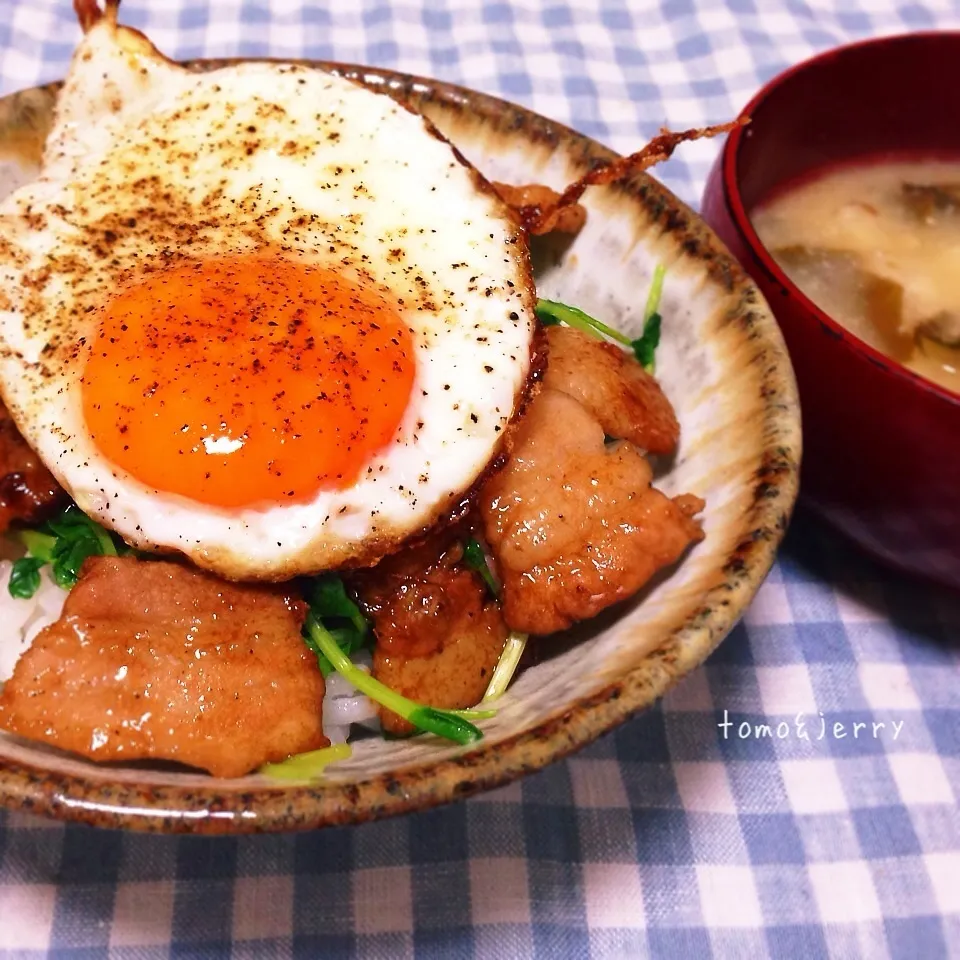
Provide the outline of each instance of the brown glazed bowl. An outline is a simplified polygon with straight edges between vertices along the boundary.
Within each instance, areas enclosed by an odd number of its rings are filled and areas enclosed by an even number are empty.
[[[357,743],[352,759],[331,766],[319,782],[274,781],[257,774],[229,781],[171,769],[98,765],[0,734],[0,805],[100,825],[163,831],[222,833],[301,829],[371,820],[455,800],[515,779],[583,746],[649,705],[706,658],[741,616],[770,567],[796,497],[800,450],[799,412],[793,376],[779,329],[758,290],[700,219],[650,177],[644,176],[587,192],[588,224],[571,242],[536,249],[537,282],[542,295],[577,304],[621,329],[640,331],[645,294],[657,263],[667,268],[662,302],[663,339],[657,355],[658,374],[679,415],[682,432],[681,450],[656,481],[670,495],[690,490],[706,498],[705,541],[640,597],[582,627],[575,638],[544,645],[544,659],[519,675],[499,704],[496,718],[483,722],[484,740],[469,748],[456,747],[427,736],[401,742],[370,738]],[[488,178],[515,183],[539,182],[561,187],[612,154],[593,141],[519,107],[453,86],[379,70],[316,63],[317,69],[336,70],[421,110]],[[0,194],[33,173],[56,93],[53,86],[0,100]]]
[[[824,314],[790,282],[760,242],[750,222],[750,212],[785,184],[823,167],[863,157],[910,156],[960,157],[960,127],[950,119],[960,115],[960,87],[952,81],[960,55],[960,33],[926,33],[883,38],[834,49],[790,69],[770,82],[743,111],[752,121],[732,134],[713,168],[703,196],[702,214],[754,279],[772,307],[783,332],[795,367],[804,415],[804,464],[801,485],[806,502],[874,556],[903,570],[960,588],[960,395],[933,384],[877,352]]]

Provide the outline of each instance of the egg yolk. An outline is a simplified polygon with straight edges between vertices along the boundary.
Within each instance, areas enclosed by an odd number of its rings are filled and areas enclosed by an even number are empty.
[[[308,501],[322,490],[348,487],[396,433],[410,398],[415,368],[412,338],[393,305],[377,292],[330,270],[267,256],[248,255],[165,268],[124,289],[105,305],[82,379],[83,409],[92,440],[106,457],[149,487],[224,508]]]

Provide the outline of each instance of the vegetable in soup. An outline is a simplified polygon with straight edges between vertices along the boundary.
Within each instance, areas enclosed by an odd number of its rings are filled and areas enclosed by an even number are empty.
[[[960,393],[960,162],[871,163],[834,169],[779,194],[753,212],[752,221],[760,239],[793,282],[824,311],[870,345],[924,377]]]

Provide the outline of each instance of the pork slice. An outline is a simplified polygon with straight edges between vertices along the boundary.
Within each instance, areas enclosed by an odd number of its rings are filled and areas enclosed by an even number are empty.
[[[229,583],[177,562],[98,556],[85,561],[77,584],[68,596],[60,620],[43,630],[19,661],[0,695],[0,728],[98,761],[167,760],[197,767],[221,777],[238,777],[266,763],[327,745],[320,726],[324,684],[316,660],[300,639],[305,606],[287,587]]]

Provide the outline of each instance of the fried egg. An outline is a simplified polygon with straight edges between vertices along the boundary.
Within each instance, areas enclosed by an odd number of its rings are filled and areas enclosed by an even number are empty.
[[[41,174],[0,205],[0,387],[21,431],[83,510],[138,548],[181,552],[200,566],[235,579],[280,579],[375,560],[455,508],[496,458],[523,398],[535,360],[534,294],[525,236],[515,219],[482,177],[424,120],[385,95],[308,66],[248,62],[201,74],[165,60],[141,34],[116,24],[116,7],[91,20],[62,91]]]

